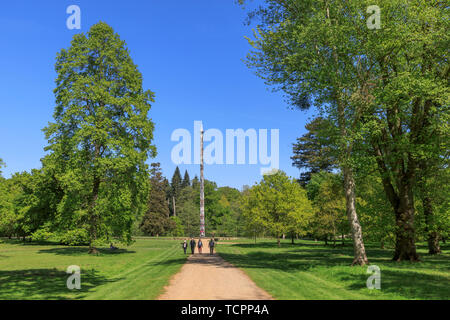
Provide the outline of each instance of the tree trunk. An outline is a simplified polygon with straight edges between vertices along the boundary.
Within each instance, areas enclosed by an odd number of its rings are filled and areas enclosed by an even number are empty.
[[[395,251],[393,260],[398,261],[402,261],[406,260],[413,261],[420,261],[416,251],[415,241],[414,218],[414,200],[412,191],[408,184],[401,181],[401,185],[399,187],[399,204],[396,211],[396,238]]]
[[[422,200],[423,204],[424,212],[426,227],[427,238],[428,244],[429,254],[439,254],[441,251],[439,244],[439,236],[437,232],[433,230],[433,209],[430,197],[424,196]]]
[[[363,240],[362,231],[356,211],[355,202],[355,184],[353,174],[351,169],[347,167],[343,167],[344,178],[344,182],[346,201],[346,206],[347,216],[350,223],[353,241],[354,253],[354,259],[352,265],[362,265],[368,264],[368,260],[366,255],[365,248]]]
[[[291,244],[294,244],[294,235],[292,232],[291,239]]]
[[[100,184],[100,180],[98,177],[94,177],[93,189],[92,194],[89,212],[90,213],[90,217],[89,240],[89,254],[98,254],[98,250],[94,247],[94,241],[96,240],[97,236],[97,225],[98,219],[95,212],[95,205],[98,197]]]
[[[277,236],[277,246],[280,247],[281,246],[280,243],[280,236]]]
[[[340,163],[344,178],[344,186],[346,201],[346,212],[350,224],[354,250],[354,259],[351,265],[364,265],[369,263],[366,255],[361,226],[357,215],[355,203],[355,183],[353,173],[350,164],[347,162],[350,160],[352,153],[352,146],[351,142],[346,141],[349,137],[347,129],[347,120],[345,112],[345,103],[340,99],[339,94],[336,94],[336,100],[338,108],[338,123],[342,142],[340,146]]]

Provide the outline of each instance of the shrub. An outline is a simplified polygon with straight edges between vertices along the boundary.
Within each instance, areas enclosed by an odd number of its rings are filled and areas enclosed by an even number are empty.
[[[37,242],[45,241],[49,241],[53,239],[54,239],[55,234],[47,230],[46,228],[42,228],[44,229],[40,229],[31,234],[31,237],[32,241],[39,241]]]
[[[66,232],[62,235],[60,237],[60,243],[66,245],[71,246],[75,246],[88,245],[89,243],[89,236],[87,230],[83,229],[76,229],[74,230],[70,230]]]

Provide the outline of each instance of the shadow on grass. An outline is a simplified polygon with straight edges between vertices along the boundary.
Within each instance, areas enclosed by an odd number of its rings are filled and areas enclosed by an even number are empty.
[[[121,280],[119,279],[110,280],[103,276],[99,275],[97,271],[93,270],[89,271],[81,271],[81,290],[69,290],[66,284],[67,280],[70,275],[62,271],[54,269],[28,269],[26,270],[0,271],[0,299],[4,299],[8,300],[15,299],[25,300],[30,299],[60,300],[71,299],[81,299],[85,297],[87,293],[91,291],[95,288],[106,283]]]
[[[426,274],[409,270],[388,270],[381,268],[381,287],[380,291],[383,293],[390,293],[401,296],[408,299],[437,300],[448,299],[450,296],[450,292],[449,279],[443,276]],[[342,272],[337,274],[338,277],[347,284],[346,288],[353,290],[360,290],[364,288],[367,280],[368,275],[350,275]],[[355,282],[355,277],[360,279]]]
[[[146,266],[153,267],[158,267],[162,266],[169,267],[175,265],[180,265],[184,264],[187,260],[183,257],[184,258],[179,258],[167,259],[162,261],[150,262],[146,264]]]
[[[353,247],[337,247],[309,244],[282,244],[282,248],[277,248],[276,243],[263,243],[261,244],[235,244],[228,247],[235,248],[237,252],[219,252],[224,259],[241,268],[262,269],[286,272],[307,271],[313,272],[317,267],[328,268],[338,267],[333,272],[345,288],[351,290],[359,290],[364,289],[369,273],[357,274],[350,272],[353,258]],[[422,262],[417,263],[405,262],[400,263],[392,260],[393,249],[381,249],[368,244],[367,248],[367,255],[371,264],[379,265],[381,269],[382,293],[390,293],[410,299],[448,299],[450,295],[450,287],[449,278],[435,272],[446,273],[450,268],[450,258],[449,254],[434,255],[422,254]]]
[[[59,247],[55,248],[47,249],[42,249],[38,251],[38,253],[62,255],[77,256],[83,255],[87,255],[88,253],[88,248],[86,247]],[[135,253],[137,252],[132,250],[122,249],[111,250],[108,248],[97,248],[98,252],[99,250],[99,255],[107,255],[126,254]]]

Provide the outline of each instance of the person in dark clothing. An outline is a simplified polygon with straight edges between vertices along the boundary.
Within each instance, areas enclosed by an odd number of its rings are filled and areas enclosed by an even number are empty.
[[[215,254],[214,253],[214,249],[215,243],[213,239],[211,238],[209,242],[210,254],[211,255]]]
[[[198,244],[198,251],[201,255],[202,253],[203,244],[201,239],[199,239]]]
[[[184,252],[185,255],[187,250],[188,245],[186,240],[184,240],[184,243],[183,241],[182,245]]]
[[[196,242],[193,237],[190,242],[191,252],[193,255],[195,251]]]

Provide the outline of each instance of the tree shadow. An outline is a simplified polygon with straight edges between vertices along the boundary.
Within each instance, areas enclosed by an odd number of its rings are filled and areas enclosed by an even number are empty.
[[[240,249],[245,253],[219,252],[224,259],[233,263],[237,262],[240,267],[257,268],[270,268],[282,270],[306,270],[313,266],[350,266],[353,261],[353,247],[337,247],[309,244],[283,244],[281,248],[277,247],[276,243],[263,243],[259,244],[235,244],[228,246]],[[410,264],[399,263],[391,259],[394,253],[393,249],[382,249],[375,246],[366,246],[367,255],[371,264],[379,263],[392,265],[393,267],[404,268],[410,268]],[[430,263],[436,264],[443,269],[450,269],[450,256],[445,255],[423,255],[423,263],[416,264],[417,267],[430,267]],[[244,249],[254,249],[251,251]],[[266,249],[272,249],[270,252]]]
[[[76,299],[84,298],[87,294],[97,287],[106,283],[121,280],[119,279],[112,280],[100,275],[96,270],[85,271],[81,270],[81,289],[68,290],[67,285],[67,280],[70,275],[65,272],[54,269],[29,269],[25,270],[0,271],[0,299],[19,299],[23,300],[34,299],[57,300]]]
[[[68,255],[73,256],[88,255],[88,248],[86,247],[59,247],[55,248],[47,249],[42,249],[38,251],[39,254],[43,253],[61,255]],[[108,248],[97,248],[99,255],[110,255],[125,254],[136,253],[136,251],[125,249],[121,249],[111,250]]]
[[[187,260],[187,259],[183,257],[184,258],[180,258],[166,259],[162,261],[152,262],[147,263],[146,266],[152,267],[161,266],[170,266],[184,264]]]
[[[389,293],[402,296],[408,299],[435,300],[448,299],[450,296],[450,292],[449,279],[439,275],[431,275],[409,270],[388,270],[381,268],[381,272],[380,276],[381,282],[381,287],[380,291],[383,293]],[[369,275],[351,275],[344,273],[338,273],[337,276],[339,276],[342,281],[347,282],[346,288],[352,290],[360,290],[366,288],[366,282]],[[355,277],[359,278],[359,280],[355,282]],[[347,283],[352,282],[351,285]]]
[[[340,268],[334,269],[333,273],[340,281],[347,290],[361,290],[366,289],[366,280],[371,275],[364,272],[351,273],[342,270],[350,270],[353,259],[353,247],[345,247],[315,246],[310,244],[288,245],[284,244],[279,251],[277,245],[264,243],[259,245],[249,244],[237,244],[229,246],[236,248],[238,252],[220,252],[220,256],[240,268],[276,270],[285,272],[308,271],[314,272],[317,268],[349,267],[344,269]],[[417,263],[407,262],[397,262],[392,260],[393,249],[382,249],[370,244],[366,249],[370,264],[379,266],[381,270],[382,292],[401,296],[410,299],[448,299],[450,292],[449,278],[444,276],[450,268],[450,256],[446,253],[438,255],[421,254],[422,262]]]

